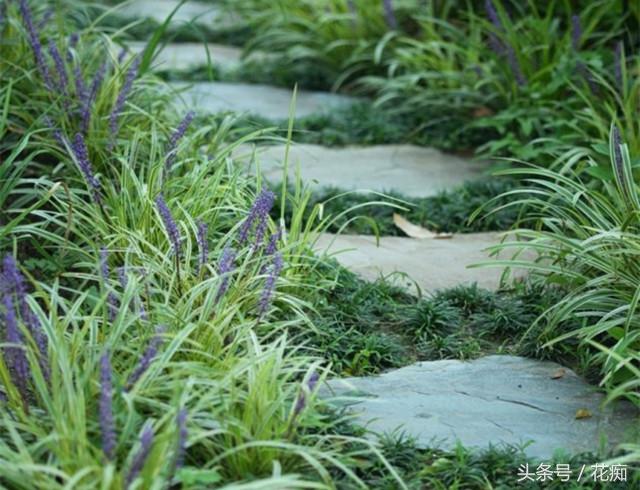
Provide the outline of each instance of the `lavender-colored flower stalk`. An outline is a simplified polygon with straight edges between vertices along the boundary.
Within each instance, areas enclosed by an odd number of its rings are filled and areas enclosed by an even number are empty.
[[[127,382],[127,390],[131,389],[133,386],[147,370],[156,356],[160,347],[164,341],[162,335],[165,330],[165,326],[159,326],[156,331],[156,332],[140,359],[137,366],[131,374]]]
[[[117,57],[117,64],[120,65],[122,64],[127,53],[128,52],[126,47],[123,47],[120,51]]]
[[[304,390],[299,393],[294,410],[294,418],[298,416],[306,406],[306,396]],[[315,370],[311,375],[307,383],[307,388],[309,393],[313,393],[316,387],[319,380],[319,375]]]
[[[282,231],[282,227],[279,226],[276,232],[271,235],[265,249],[265,256],[271,256],[277,252],[277,242],[281,239],[283,230]]]
[[[485,8],[487,16],[492,24],[497,30],[501,31],[503,28],[502,23],[499,17],[498,13],[492,0],[485,0]]]
[[[283,267],[283,258],[280,253],[276,253],[273,257],[273,260],[266,279],[259,303],[259,316],[262,317],[267,311],[271,303],[272,297],[274,293],[277,279]]]
[[[518,85],[521,87],[527,84],[527,81],[521,69],[517,56],[513,47],[509,45],[507,48],[507,56],[510,67]]]
[[[49,40],[48,48],[50,55],[54,62],[58,77],[58,88],[60,92],[65,98],[65,105],[69,105],[68,96],[68,79],[65,64],[60,53],[56,44],[53,39]]]
[[[176,257],[179,258],[181,254],[180,240],[180,234],[176,223],[170,211],[162,194],[159,194],[155,200],[156,205],[163,222],[170,241],[174,250]]]
[[[42,30],[48,23],[50,21],[54,14],[54,10],[50,8],[48,8],[43,17],[39,23],[38,22],[37,28],[38,30]]]
[[[110,128],[112,140],[110,146],[115,145],[115,138],[118,132],[118,118],[123,109],[130,91],[131,91],[134,81],[137,76],[140,63],[140,58],[139,56],[135,58],[125,76],[125,80],[118,96],[115,104],[110,115]]]
[[[108,262],[108,252],[106,248],[102,247],[100,250],[100,270],[104,286],[108,290],[107,301],[109,317],[109,321],[114,321],[117,315],[119,307],[117,298],[109,286],[110,272]]]
[[[572,27],[571,38],[572,48],[576,53],[579,49],[582,36],[582,32],[581,23],[579,15],[575,14],[571,18]]]
[[[89,93],[85,83],[84,77],[80,65],[76,64],[73,69],[74,75],[74,81],[75,87],[76,97],[81,108],[85,106],[87,101],[88,95]]]
[[[13,291],[17,298],[20,309],[20,313],[23,321],[27,326],[31,335],[36,343],[40,354],[39,362],[45,379],[49,381],[50,375],[50,371],[48,359],[48,341],[39,321],[30,308],[27,301],[27,290],[24,278],[20,272],[13,256],[7,254],[3,261],[3,273],[7,286],[7,293]]]
[[[197,227],[197,241],[199,249],[198,269],[196,273],[200,274],[207,262],[209,253],[207,235],[208,228],[206,223],[203,221],[199,221]]]
[[[188,127],[192,121],[195,115],[195,111],[189,111],[171,136],[170,139],[165,161],[165,171],[169,172],[176,158],[177,144],[184,135]]]
[[[394,11],[392,0],[383,0],[383,3],[385,20],[389,28],[393,29],[397,29],[398,25],[396,17]]]
[[[615,60],[614,69],[616,84],[621,94],[624,88],[623,72],[624,58],[624,51],[623,42],[619,41],[616,45],[615,54]]]
[[[216,296],[216,302],[222,298],[228,289],[230,273],[235,269],[235,262],[236,252],[232,249],[228,247],[225,247],[221,255],[218,266],[218,273],[222,278]]]
[[[51,91],[53,91],[53,85],[48,66],[47,66],[40,41],[38,32],[34,26],[31,11],[26,0],[19,0],[19,8],[21,15],[29,36],[29,40],[32,48],[38,69],[39,70],[47,88]]]
[[[100,426],[102,437],[102,446],[104,454],[108,460],[113,460],[115,455],[116,439],[116,434],[115,425],[113,417],[113,398],[112,371],[110,359],[108,350],[101,356],[100,363],[100,387],[99,412]]]
[[[26,355],[24,351],[24,345],[22,336],[18,326],[16,314],[11,296],[8,294],[3,295],[3,303],[5,311],[6,333],[6,342],[10,344],[15,344],[10,347],[4,347],[8,366],[11,372],[14,384],[20,393],[25,404],[27,403],[27,386],[30,370]]]
[[[87,184],[91,191],[94,202],[99,204],[101,202],[100,185],[93,172],[91,164],[89,160],[88,153],[84,138],[81,133],[76,133],[72,147],[73,153],[75,154],[76,162],[84,177]]]
[[[257,197],[252,206],[247,217],[243,223],[239,231],[238,238],[240,245],[244,244],[247,240],[254,223],[257,223],[256,233],[255,237],[254,248],[258,248],[263,238],[266,229],[269,212],[273,206],[275,199],[275,194],[271,191],[267,189],[263,189]]]
[[[140,447],[133,460],[130,468],[126,476],[125,483],[125,489],[129,488],[131,484],[136,479],[143,468],[152,446],[154,435],[153,430],[150,424],[146,424],[144,428],[140,440]]]
[[[178,430],[178,434],[174,467],[176,470],[182,468],[184,464],[184,459],[186,451],[186,445],[188,434],[186,423],[188,414],[186,408],[182,408],[178,413],[176,420]]]

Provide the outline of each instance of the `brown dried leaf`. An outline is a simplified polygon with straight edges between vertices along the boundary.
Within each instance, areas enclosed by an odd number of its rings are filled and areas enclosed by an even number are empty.
[[[439,239],[450,238],[454,235],[447,233],[436,233],[414,224],[409,221],[405,218],[394,212],[393,217],[394,224],[408,236],[412,238],[421,239]]]
[[[576,420],[577,419],[583,419],[590,418],[592,417],[592,413],[589,410],[585,409],[578,409],[575,415]]]
[[[551,375],[551,379],[559,379],[564,377],[566,373],[566,370],[563,368],[559,368]]]

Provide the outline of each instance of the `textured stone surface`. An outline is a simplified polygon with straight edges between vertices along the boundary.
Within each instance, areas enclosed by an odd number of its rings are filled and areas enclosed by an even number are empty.
[[[398,191],[408,196],[417,197],[426,197],[437,193],[442,190],[456,187],[467,181],[477,178],[488,168],[485,163],[446,154],[434,149],[407,145],[385,145],[366,147],[326,148],[321,146],[300,144],[292,146],[289,156],[290,175],[294,175],[299,164],[302,179],[309,182],[316,181],[322,186],[334,186],[345,189],[353,189],[383,191]],[[264,175],[271,180],[280,180],[282,175],[284,152],[284,146],[259,147],[257,157]]]
[[[382,275],[386,276],[396,272],[405,273],[409,277],[399,274],[393,275],[389,279],[414,291],[417,285],[423,292],[477,282],[479,286],[489,289],[498,289],[502,268],[497,267],[481,268],[466,268],[471,265],[489,260],[489,254],[485,249],[500,243],[502,234],[498,233],[457,234],[448,239],[419,239],[400,237],[381,237],[378,245],[374,236],[321,234],[318,238],[315,248],[318,252],[326,252],[334,256],[341,264],[367,280],[374,280]],[[499,257],[503,258],[512,258],[505,250]],[[520,259],[531,259],[533,254],[525,254]],[[524,276],[524,271],[514,271],[516,276]]]
[[[154,67],[165,70],[169,69],[180,70],[196,67],[207,66],[210,59],[212,64],[226,69],[232,69],[239,65],[243,51],[239,48],[216,44],[194,43],[171,43],[162,47],[162,50],[158,53],[154,62]],[[129,42],[128,47],[134,53],[139,53],[143,51],[146,45],[144,42]],[[208,50],[210,58],[206,56]]]
[[[119,7],[118,11],[120,14],[131,18],[132,20],[136,18],[151,18],[159,22],[163,22],[167,18],[180,2],[177,0],[134,0]],[[202,3],[195,1],[191,1],[184,3],[172,18],[172,23],[197,22],[195,23],[206,24],[219,23],[224,17],[220,7],[208,3]]]
[[[534,441],[525,451],[532,457],[549,459],[557,448],[572,452],[598,451],[600,436],[606,436],[612,444],[637,437],[638,414],[631,404],[619,403],[604,410],[600,407],[604,396],[567,368],[563,377],[552,380],[560,365],[511,356],[490,356],[469,362],[450,360],[419,363],[375,377],[330,380],[321,393],[325,396],[337,395],[334,403],[353,403],[352,409],[360,413],[359,420],[377,432],[390,432],[399,428],[416,437],[421,445],[451,448],[458,439],[466,446],[485,448],[491,443],[519,444]],[[591,411],[592,417],[578,420],[574,417],[579,409]]]
[[[182,98],[187,105],[198,109],[202,111],[214,113],[224,111],[231,111],[243,113],[249,113],[273,119],[288,119],[293,90],[255,84],[228,83],[216,82],[202,82],[189,85],[181,94]],[[336,107],[351,103],[354,99],[344,96],[328,93],[318,92],[298,91],[296,101],[296,116],[301,117],[326,111]],[[173,84],[178,89],[185,88],[185,84]]]

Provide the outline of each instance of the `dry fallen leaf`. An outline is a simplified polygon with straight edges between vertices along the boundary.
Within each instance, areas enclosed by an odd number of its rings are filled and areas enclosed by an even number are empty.
[[[590,418],[592,417],[592,413],[589,410],[585,409],[578,409],[575,416],[576,419],[583,419]]]
[[[394,212],[393,217],[394,224],[408,236],[412,238],[423,239],[438,239],[451,238],[453,235],[449,233],[436,233],[414,224],[409,221],[405,218]]]
[[[493,115],[494,113],[492,110],[485,106],[482,106],[478,107],[474,110],[473,115],[476,118],[481,118]]]
[[[566,373],[566,370],[563,368],[559,368],[551,375],[551,379],[559,379],[564,377]]]

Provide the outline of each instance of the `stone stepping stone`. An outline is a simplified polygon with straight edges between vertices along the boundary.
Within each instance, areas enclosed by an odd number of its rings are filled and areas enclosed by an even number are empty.
[[[299,164],[302,179],[307,182],[315,181],[321,186],[333,186],[343,189],[355,190],[396,191],[411,197],[427,197],[447,189],[455,188],[467,181],[479,178],[488,169],[488,164],[443,153],[435,149],[408,145],[384,145],[365,147],[328,148],[316,145],[301,144],[291,146],[289,157],[290,176],[294,177]],[[282,180],[284,145],[259,147],[257,157],[263,176],[272,181]]]
[[[242,56],[242,49],[240,48],[217,44],[193,43],[171,43],[164,46],[160,52],[158,53],[154,62],[154,68],[162,70],[184,70],[208,65],[210,59],[211,63],[226,70],[233,69],[240,65]],[[146,46],[146,42],[131,42],[126,45],[133,54],[137,54],[143,51]],[[208,52],[210,58],[206,57]]]
[[[611,445],[629,441],[638,435],[638,410],[629,402],[620,402],[605,409],[601,408],[604,396],[569,369],[564,369],[564,376],[554,379],[562,366],[552,362],[545,362],[512,356],[494,355],[468,362],[449,360],[418,363],[374,377],[331,379],[321,391],[323,397],[337,396],[332,403],[353,404],[350,409],[358,413],[357,420],[375,432],[386,433],[399,429],[416,438],[420,446],[452,449],[458,439],[466,447],[487,448],[489,444],[518,444],[534,441],[524,450],[530,457],[548,461],[556,449],[563,449],[572,454],[587,451],[598,452],[600,436],[605,436]],[[576,419],[577,410],[587,410],[592,416],[588,418]]]
[[[275,120],[288,119],[289,115],[289,108],[293,94],[292,90],[257,84],[229,83],[219,82],[200,82],[187,85],[180,83],[172,84],[180,93],[182,99],[188,107],[197,109],[202,112],[215,113],[229,111],[240,113],[247,113]],[[323,92],[298,91],[296,99],[296,117],[303,117],[313,114],[317,114],[353,103],[356,99],[345,96]]]
[[[133,0],[119,7],[117,11],[120,15],[131,18],[131,20],[147,18],[150,18],[158,22],[163,22],[179,4],[180,0]],[[172,23],[186,23],[194,21],[199,24],[219,24],[225,17],[221,8],[210,3],[202,3],[195,1],[190,1],[182,5],[172,18]]]
[[[498,289],[503,268],[499,267],[481,268],[468,268],[468,266],[489,260],[489,253],[485,250],[500,243],[503,233],[488,232],[486,233],[456,234],[447,239],[417,239],[406,237],[381,237],[378,244],[375,236],[320,234],[314,246],[316,252],[331,255],[342,265],[366,280],[374,281],[381,276],[391,275],[388,279],[414,293],[421,291],[432,291],[476,282],[480,287],[492,290]],[[513,270],[515,277],[525,277],[525,270]],[[533,260],[533,253],[521,255],[520,259]],[[499,258],[511,258],[511,254],[504,250]]]

